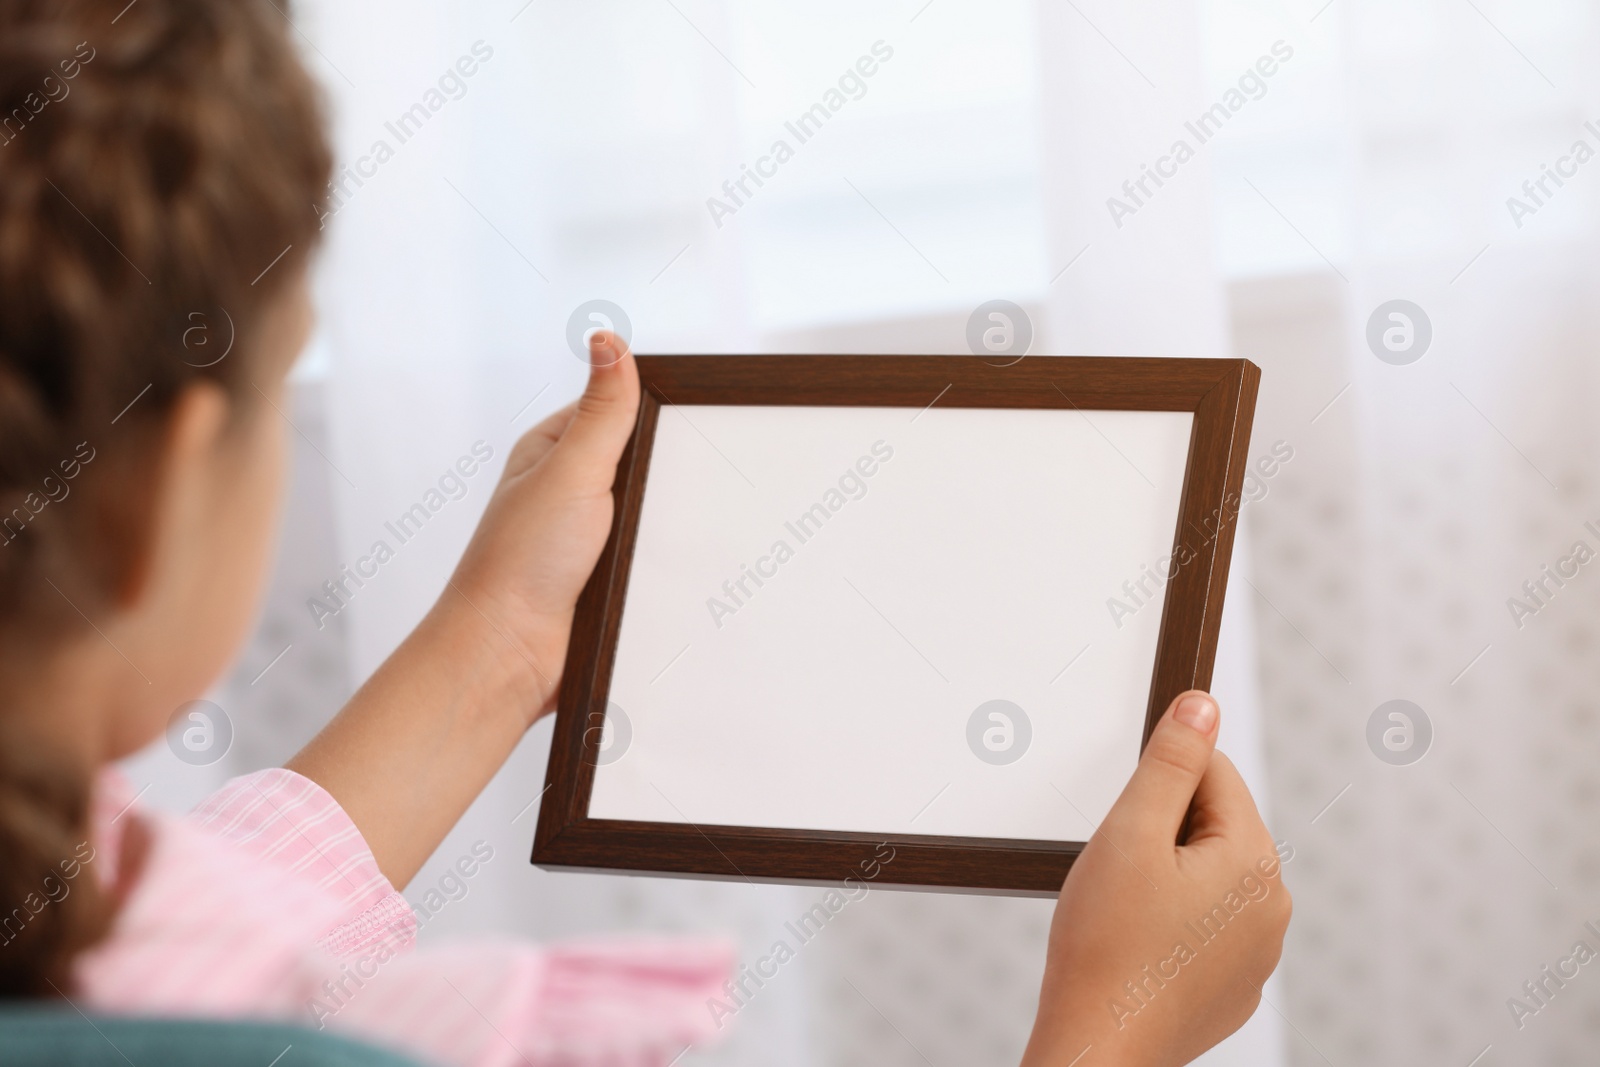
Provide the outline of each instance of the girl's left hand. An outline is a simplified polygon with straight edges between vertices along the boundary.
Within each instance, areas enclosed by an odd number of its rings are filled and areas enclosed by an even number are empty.
[[[437,609],[475,613],[496,632],[509,653],[521,659],[535,697],[528,705],[530,723],[554,708],[577,599],[597,562],[609,533],[613,512],[612,488],[618,461],[635,424],[639,400],[639,380],[633,357],[622,339],[608,331],[596,331],[589,341],[591,373],[584,395],[528,431],[513,448],[500,481]]]
[[[638,373],[624,342],[604,331],[591,338],[589,385],[576,403],[545,420],[514,446],[499,484],[449,585],[420,625],[372,675],[343,709],[287,766],[326,788],[355,822],[386,878],[403,887],[429,857],[538,718],[554,707],[577,599],[598,559],[613,520],[612,486],[617,464],[635,423],[639,396]]]

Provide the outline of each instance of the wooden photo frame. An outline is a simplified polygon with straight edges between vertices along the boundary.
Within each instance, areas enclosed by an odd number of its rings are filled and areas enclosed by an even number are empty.
[[[579,602],[564,672],[532,858],[542,868],[804,883],[873,880],[878,884],[1026,895],[1055,894],[1175,694],[1210,683],[1260,370],[1244,359],[1031,356],[1002,366],[966,356],[637,356],[642,392],[637,424],[617,469],[611,534]],[[1006,698],[1014,689],[1031,693],[1032,715]]]

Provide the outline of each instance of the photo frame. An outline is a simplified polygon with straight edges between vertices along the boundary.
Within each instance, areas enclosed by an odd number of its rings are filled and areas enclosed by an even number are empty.
[[[564,672],[531,861],[544,868],[795,883],[871,880],[880,885],[1053,896],[1132,768],[1156,721],[1178,692],[1209,687],[1260,373],[1247,359],[1033,356],[999,365],[978,357],[866,355],[641,355],[638,423],[617,467],[611,534],[578,604]],[[1033,695],[1019,703],[1003,698],[1015,686]]]

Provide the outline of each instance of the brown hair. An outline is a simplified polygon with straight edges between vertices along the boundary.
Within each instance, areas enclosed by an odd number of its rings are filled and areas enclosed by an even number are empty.
[[[196,380],[210,380],[248,401],[252,341],[266,312],[316,244],[331,167],[317,92],[296,58],[285,13],[262,0],[0,0],[0,645],[10,645],[41,640],[103,607],[118,580],[132,499],[125,487],[179,394]],[[31,747],[0,705],[0,997],[64,992],[73,955],[105,934],[110,910],[91,874],[76,879],[70,893],[33,910],[87,839],[88,769],[53,766],[48,754]]]

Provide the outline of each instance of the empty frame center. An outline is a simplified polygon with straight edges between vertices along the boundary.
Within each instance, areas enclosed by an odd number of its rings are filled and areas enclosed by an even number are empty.
[[[665,405],[655,430],[588,813],[589,818],[666,823],[1075,841],[1088,839],[1133,771],[1140,749],[1194,417],[1189,411]]]

